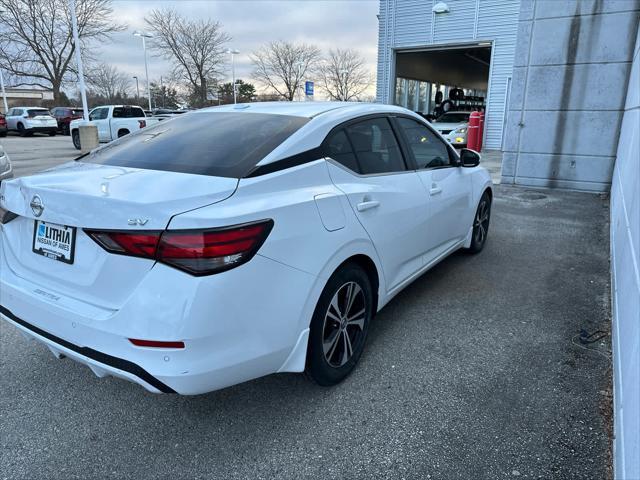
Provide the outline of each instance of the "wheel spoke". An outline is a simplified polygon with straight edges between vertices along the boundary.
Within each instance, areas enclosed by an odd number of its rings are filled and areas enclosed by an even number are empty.
[[[355,283],[350,283],[350,288],[348,291],[349,295],[348,300],[347,307],[344,314],[347,316],[349,315],[353,306],[355,300],[358,295],[361,291],[361,289],[359,285]]]
[[[341,333],[341,329],[337,328],[331,337],[323,342],[323,349],[325,354],[325,358],[330,361],[330,360],[334,353],[339,342],[339,340]]]
[[[338,315],[336,316],[340,317],[342,316],[342,312],[339,306],[339,300],[338,302],[339,294],[339,290],[334,296],[329,307],[334,309],[334,310]]]
[[[350,317],[347,318],[347,325],[356,325],[361,329],[359,330],[363,330],[364,326],[365,314],[365,310],[364,308],[358,312]]]
[[[348,359],[351,357],[352,353],[352,349],[350,340],[348,335],[346,331],[343,331],[342,338],[343,336],[343,349],[342,356],[340,364],[340,366],[342,366],[347,363]]]

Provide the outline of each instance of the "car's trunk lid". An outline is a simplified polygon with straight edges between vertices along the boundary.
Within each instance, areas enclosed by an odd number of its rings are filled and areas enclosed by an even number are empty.
[[[52,292],[60,293],[98,305],[110,308],[119,308],[154,264],[154,260],[121,256],[108,253],[88,236],[82,229],[115,230],[164,230],[173,216],[189,210],[222,201],[233,194],[237,186],[238,179],[78,163],[70,163],[47,172],[2,183],[0,205],[20,216],[3,226],[2,245],[9,268],[20,277],[40,285]],[[34,253],[35,228],[40,222],[71,227],[75,230],[73,261],[69,263]]]

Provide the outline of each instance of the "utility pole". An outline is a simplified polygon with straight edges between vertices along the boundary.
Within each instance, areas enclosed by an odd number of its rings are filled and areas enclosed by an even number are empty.
[[[139,85],[138,78],[137,76],[133,76],[136,82],[136,93],[137,91],[136,98],[137,103],[139,100]]]
[[[75,0],[69,0],[69,5],[72,22],[72,30],[75,48],[75,52],[78,71],[79,82],[79,86],[82,100],[84,121],[88,121],[89,119],[88,107],[86,95],[86,90],[84,80],[83,67],[81,55],[81,50],[78,31],[77,22],[75,3]]]

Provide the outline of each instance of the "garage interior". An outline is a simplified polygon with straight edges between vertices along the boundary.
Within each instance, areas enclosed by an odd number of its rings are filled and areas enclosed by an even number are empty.
[[[395,103],[425,115],[437,115],[443,111],[452,110],[461,110],[486,109],[485,100],[487,95],[492,46],[469,46],[422,50],[418,51],[400,51],[396,53],[396,62]],[[464,98],[459,98],[454,92],[460,88],[464,93]]]
[[[486,104],[489,94],[489,80],[492,48],[490,42],[482,42],[477,44],[401,51],[396,51],[395,70],[394,103],[419,113],[429,121],[436,121],[439,116],[448,111],[486,111]],[[483,151],[483,164],[491,173],[495,183],[499,183],[502,156],[500,151]]]

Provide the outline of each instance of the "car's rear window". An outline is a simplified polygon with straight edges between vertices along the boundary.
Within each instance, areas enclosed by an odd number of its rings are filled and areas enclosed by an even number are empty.
[[[267,155],[309,120],[303,117],[256,113],[222,112],[194,112],[169,119],[121,138],[83,157],[82,161],[100,164],[147,169],[236,178],[244,177]]]
[[[36,116],[46,115],[50,115],[49,111],[45,109],[29,109],[28,111],[27,109],[28,117],[32,118]]]

